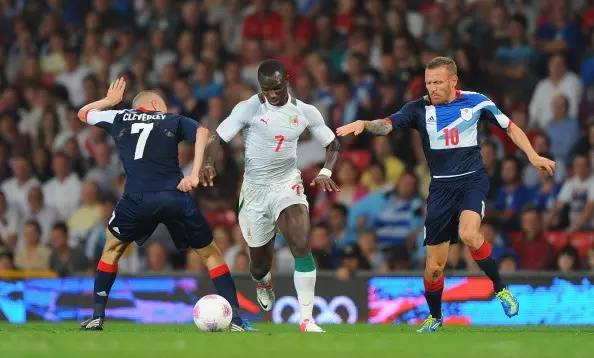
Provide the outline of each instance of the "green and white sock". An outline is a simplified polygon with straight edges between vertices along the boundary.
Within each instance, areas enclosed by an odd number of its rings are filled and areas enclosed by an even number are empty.
[[[314,258],[311,254],[303,257],[295,257],[294,285],[297,293],[297,297],[300,305],[300,310],[301,322],[306,319],[312,319],[313,306],[314,302],[314,296],[316,277],[316,270]]]

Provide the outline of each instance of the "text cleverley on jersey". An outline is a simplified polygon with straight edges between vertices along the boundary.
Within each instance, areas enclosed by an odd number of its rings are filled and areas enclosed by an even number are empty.
[[[137,113],[125,113],[123,116],[122,120],[125,121],[147,121],[164,120],[166,116],[165,114],[159,114]]]

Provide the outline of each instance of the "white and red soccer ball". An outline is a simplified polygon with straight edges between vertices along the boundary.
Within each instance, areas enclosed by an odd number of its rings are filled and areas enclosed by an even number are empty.
[[[214,294],[210,294],[202,297],[195,305],[193,311],[193,319],[197,327],[201,330],[207,332],[225,331],[229,328],[232,318],[232,308],[228,301],[221,296]]]

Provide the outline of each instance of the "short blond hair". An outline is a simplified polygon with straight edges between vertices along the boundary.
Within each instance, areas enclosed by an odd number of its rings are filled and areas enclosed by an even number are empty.
[[[439,56],[434,58],[427,63],[425,67],[427,69],[433,69],[441,67],[446,67],[455,75],[457,75],[457,66],[454,60],[449,57]]]
[[[133,108],[137,108],[139,106],[140,102],[144,100],[147,97],[151,97],[155,96],[160,98],[163,99],[159,92],[155,90],[142,90],[133,98],[132,102],[132,106]]]

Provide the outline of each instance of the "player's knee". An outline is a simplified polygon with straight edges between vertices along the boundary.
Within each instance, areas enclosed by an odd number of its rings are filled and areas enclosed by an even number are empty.
[[[205,247],[199,249],[195,249],[195,250],[201,259],[205,262],[210,259],[213,258],[221,257],[222,259],[222,254],[220,250],[213,241],[212,243],[210,244]]]
[[[442,275],[444,271],[445,267],[445,262],[431,262],[426,265],[426,269],[425,270],[428,277],[431,277],[436,278]]]

